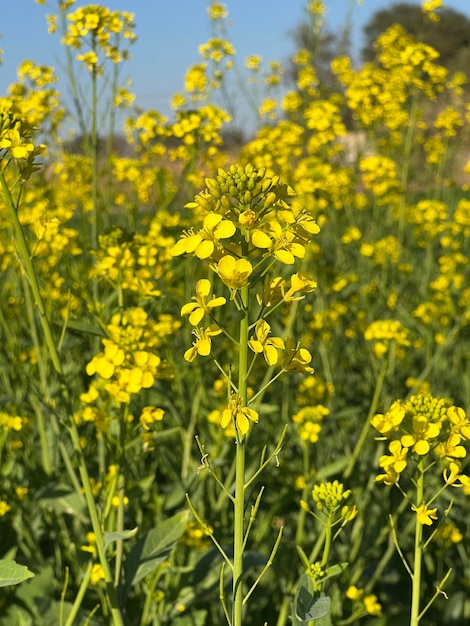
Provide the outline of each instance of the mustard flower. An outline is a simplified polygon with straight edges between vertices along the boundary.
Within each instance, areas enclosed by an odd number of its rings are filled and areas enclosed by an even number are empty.
[[[251,240],[254,246],[258,248],[267,249],[268,251],[265,256],[271,254],[281,263],[290,265],[295,263],[295,258],[304,258],[305,254],[305,247],[297,239],[294,233],[289,229],[283,228],[278,221],[271,221],[268,225],[268,233],[263,230],[257,229],[252,232]]]
[[[196,285],[196,296],[191,297],[196,302],[191,302],[184,305],[181,310],[181,315],[185,315],[189,314],[189,321],[193,326],[197,326],[203,318],[205,314],[209,314],[213,308],[222,306],[226,303],[226,299],[223,297],[212,298],[208,299],[212,289],[212,286],[209,280],[205,279],[200,279]]]
[[[270,330],[270,325],[265,320],[261,319],[256,324],[255,329],[256,339],[252,338],[248,340],[248,345],[255,353],[260,354],[262,353],[267,363],[271,366],[276,364],[278,360],[278,349],[285,349],[284,341],[279,337],[269,337]]]
[[[396,472],[392,465],[384,468],[385,472],[384,474],[380,474],[375,477],[375,482],[384,482],[385,485],[390,486],[398,483],[400,478],[400,474]]]
[[[317,285],[316,281],[311,278],[303,271],[300,271],[292,275],[290,280],[291,284],[290,288],[287,291],[284,296],[284,301],[287,302],[303,299],[305,295],[298,295],[301,294],[310,293],[316,289]]]
[[[0,517],[4,516],[11,510],[11,506],[5,501],[4,500],[0,500]]]
[[[382,455],[379,460],[379,466],[383,468],[387,471],[388,468],[392,468],[398,475],[407,467],[407,461],[406,459],[408,451],[408,447],[403,447],[402,443],[398,440],[395,440],[389,443],[389,450],[392,455]]]
[[[197,355],[204,356],[208,356],[211,351],[211,338],[222,333],[222,331],[216,324],[212,324],[207,328],[193,329],[193,333],[197,339],[189,349],[184,354],[184,359],[189,362],[191,362],[195,359]]]
[[[314,369],[309,364],[313,358],[307,349],[298,347],[293,347],[289,341],[287,348],[287,354],[282,363],[282,369],[287,372],[313,373]]]
[[[227,8],[225,4],[214,1],[207,9],[208,15],[211,20],[221,20],[225,19],[228,15]]]
[[[226,255],[222,257],[214,268],[215,271],[224,284],[228,286],[232,291],[232,298],[235,291],[243,287],[253,270],[251,263],[247,260],[242,258],[237,260],[232,255]]]
[[[436,423],[430,422],[427,416],[418,414],[418,415],[413,416],[412,425],[412,432],[404,435],[401,438],[401,442],[405,448],[412,448],[419,455],[424,455],[428,453],[430,449],[430,445],[429,440],[434,439],[438,436],[441,430],[442,423],[438,422]]]
[[[216,247],[220,248],[219,240],[229,238],[235,233],[236,229],[235,225],[230,220],[224,220],[220,214],[210,213],[205,216],[202,229],[196,233],[189,233],[183,234],[180,240],[176,244],[171,251],[172,256],[178,256],[182,254],[194,254],[201,259],[207,259],[212,255]]]
[[[451,406],[447,411],[447,416],[452,425],[452,431],[458,433],[462,438],[466,440],[470,440],[470,422],[467,418],[465,411],[460,407],[455,406]]]
[[[235,424],[236,430],[244,437],[249,431],[250,422],[258,423],[259,417],[258,412],[248,407],[241,407],[239,398],[237,394],[233,394],[226,409],[225,408],[221,415],[220,422],[221,427],[225,429],[232,424]]]
[[[90,581],[92,585],[97,585],[100,581],[105,579],[104,571],[101,565],[97,563],[92,566],[92,570],[91,577]]]
[[[433,524],[433,520],[437,519],[436,511],[437,513],[437,508],[432,509],[428,509],[424,502],[420,507],[411,506],[412,510],[416,512],[418,521],[422,525],[426,525],[430,526]]]
[[[371,425],[380,433],[388,437],[398,430],[399,425],[401,424],[406,415],[406,409],[401,401],[398,400],[393,403],[388,411],[384,414],[376,414],[371,420]]]
[[[111,378],[116,370],[125,360],[125,352],[114,342],[108,339],[104,339],[103,344],[105,347],[104,352],[95,355],[86,367],[86,371],[89,376],[98,373],[102,378],[106,380]]]
[[[369,615],[378,616],[382,616],[382,607],[378,601],[376,594],[366,594],[363,599],[364,607]]]
[[[451,433],[445,442],[439,443],[433,451],[441,458],[446,458],[450,460],[458,458],[465,458],[466,454],[466,450],[464,446],[459,445],[462,439],[457,433]]]
[[[142,410],[139,420],[144,430],[148,431],[151,425],[158,421],[162,421],[164,414],[164,409],[158,408],[151,406],[145,406]]]

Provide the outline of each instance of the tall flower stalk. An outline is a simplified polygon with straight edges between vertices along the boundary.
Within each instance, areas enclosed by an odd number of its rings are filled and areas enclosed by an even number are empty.
[[[259,421],[258,402],[272,382],[285,372],[314,372],[310,365],[311,353],[288,337],[273,336],[267,319],[284,305],[301,298],[316,287],[315,281],[304,272],[293,273],[289,278],[274,273],[276,264],[289,267],[305,257],[310,238],[320,230],[312,217],[293,203],[294,192],[276,176],[269,176],[264,168],[258,169],[249,164],[244,167],[233,164],[228,171],[219,169],[216,179],[206,179],[206,189],[186,206],[194,211],[194,220],[200,227],[184,233],[173,249],[173,256],[195,256],[209,267],[217,281],[228,290],[228,298],[212,295],[212,282],[207,279],[198,280],[192,301],[182,306],[181,315],[188,315],[196,341],[183,355],[190,364],[198,357],[212,357],[217,369],[223,373],[229,392],[228,404],[220,415],[220,426],[236,439],[234,493],[227,490],[223,480],[216,475],[206,454],[203,462],[233,504],[233,559],[229,558],[212,531],[208,532],[224,558],[220,594],[227,622],[232,626],[242,626],[244,606],[273,560],[282,536],[282,528],[264,567],[250,589],[246,590],[244,584],[243,558],[262,495],[262,488],[251,510],[250,521],[246,524],[246,491],[272,459],[279,455],[285,430],[271,455],[261,459],[257,470],[247,475],[246,462],[250,432]],[[236,352],[237,376],[235,383],[226,364],[220,363],[214,345],[222,335]],[[230,608],[224,598],[223,573],[227,564],[232,574],[232,600]],[[258,384],[254,374],[256,362],[262,358],[268,368]],[[190,507],[197,519],[205,528],[209,528],[187,497]],[[236,310],[238,328],[232,330],[230,308]],[[212,323],[205,327],[200,325],[206,315]],[[248,381],[253,392],[249,393]]]
[[[463,408],[452,405],[444,399],[417,393],[404,402],[398,400],[383,414],[376,414],[370,422],[384,439],[389,439],[388,452],[380,457],[379,464],[384,471],[375,478],[386,485],[397,487],[415,515],[414,550],[410,563],[400,546],[399,533],[391,516],[393,542],[411,579],[411,603],[410,626],[418,626],[450,575],[451,570],[447,571],[437,586],[437,591],[421,610],[421,585],[423,569],[423,557],[430,538],[425,538],[424,526],[432,527],[438,518],[438,506],[431,507],[448,486],[464,487],[470,483],[470,478],[462,472],[462,460],[468,455],[464,444],[470,433],[470,424]],[[407,492],[401,487],[400,480],[405,473],[411,477],[414,489]],[[431,469],[438,467],[442,471],[443,483],[437,490]],[[449,513],[449,508],[444,511],[444,516]]]

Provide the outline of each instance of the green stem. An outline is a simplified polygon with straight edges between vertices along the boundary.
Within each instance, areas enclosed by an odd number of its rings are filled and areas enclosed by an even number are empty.
[[[412,600],[410,626],[418,626],[420,619],[420,601],[421,581],[423,546],[423,527],[416,514],[415,529],[415,539],[413,567],[412,586]],[[416,502],[418,507],[422,505],[424,501],[424,462],[421,458],[417,466],[418,474],[416,484],[417,494]]]
[[[370,429],[370,421],[376,411],[387,371],[388,362],[385,356],[382,360],[381,367],[374,392],[373,398],[359,438],[356,443],[355,447],[347,465],[343,475],[345,479],[350,477],[360,454]]]
[[[89,586],[91,578],[93,565],[93,560],[90,560],[87,567],[85,574],[80,584],[80,586],[69,614],[66,621],[65,626],[73,626],[74,623],[77,616],[86,592]]]
[[[234,512],[234,547],[233,570],[233,595],[232,626],[242,626],[243,600],[243,587],[242,583],[243,569],[244,533],[245,489],[245,454],[246,436],[237,436],[236,449],[236,466]],[[244,408],[247,404],[248,342],[249,326],[249,296],[248,287],[246,286],[241,289],[240,295],[243,308],[243,316],[240,322],[239,378],[238,382],[240,406]]]
[[[328,517],[325,528],[325,540],[321,565],[323,567],[327,566],[330,551],[332,542],[332,511],[328,511]]]

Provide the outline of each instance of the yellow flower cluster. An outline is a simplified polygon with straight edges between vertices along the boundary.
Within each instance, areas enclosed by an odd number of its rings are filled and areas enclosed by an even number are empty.
[[[302,440],[311,443],[315,443],[318,441],[321,430],[321,422],[331,411],[323,405],[318,404],[313,406],[303,406],[298,412],[292,416],[292,421],[299,426],[297,426],[297,433]]]
[[[135,308],[114,315],[107,327],[108,338],[102,340],[104,350],[92,358],[86,369],[88,376],[98,374],[101,385],[115,402],[128,404],[133,396],[143,389],[147,389],[153,386],[156,377],[160,376],[161,358],[154,353],[154,349],[159,346],[164,335],[173,333],[180,323],[161,319],[160,322],[153,321],[142,308]],[[88,392],[80,398],[85,402],[92,402],[99,397],[98,385],[93,382]]]
[[[0,158],[3,159],[9,157],[21,162],[20,165],[24,175],[32,171],[34,158],[44,152],[45,146],[36,146],[31,142],[32,131],[32,127],[21,119],[8,108],[0,111]]]
[[[121,40],[125,40],[132,44],[137,39],[133,30],[135,25],[133,21],[134,15],[128,12],[114,11],[96,4],[91,4],[82,7],[78,7],[75,12],[68,14],[68,29],[62,40],[63,44],[79,51],[83,50],[86,46],[90,46],[90,50],[77,55],[77,60],[82,61],[89,71],[102,71],[102,66],[99,62],[99,53],[101,50],[106,59],[110,59],[114,63],[119,63],[128,58],[128,49],[120,49]]]
[[[407,347],[411,344],[408,338],[408,329],[404,328],[399,320],[377,320],[368,326],[364,333],[364,337],[366,341],[373,342],[373,350],[376,357],[380,358],[389,353],[390,348],[393,347],[394,353],[398,358],[402,358],[404,354],[403,348]]]
[[[382,455],[379,460],[379,465],[385,472],[376,477],[376,481],[383,481],[387,486],[398,483],[402,474],[411,462],[430,455],[430,464],[434,464],[437,459],[443,467],[444,482],[448,485],[462,487],[466,493],[470,493],[470,478],[462,473],[462,461],[468,452],[463,444],[470,439],[470,422],[462,408],[452,405],[446,400],[428,395],[417,394],[404,401],[396,400],[385,414],[376,414],[370,422],[382,436],[392,440],[389,444],[389,454]],[[422,524],[431,524],[436,509],[428,509],[425,503],[421,503],[414,508]]]
[[[175,241],[162,235],[158,226],[158,220],[155,220],[154,225],[146,235],[128,234],[120,228],[116,228],[105,234],[99,236],[99,248],[95,253],[96,262],[90,273],[92,277],[99,277],[117,288],[138,294],[141,299],[147,299],[161,294],[156,284],[164,271],[165,264],[170,258],[168,250]]]
[[[362,604],[365,610],[369,615],[378,616],[382,615],[382,608],[378,600],[376,595],[367,593],[365,589],[358,588],[354,585],[350,585],[346,591],[346,597],[354,602],[358,602]]]

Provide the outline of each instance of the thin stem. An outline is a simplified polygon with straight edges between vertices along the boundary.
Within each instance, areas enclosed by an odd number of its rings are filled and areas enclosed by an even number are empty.
[[[86,571],[74,600],[73,604],[67,619],[65,626],[73,626],[78,613],[82,602],[86,592],[89,586],[91,578],[93,565],[93,560],[89,560]]]
[[[234,547],[233,570],[233,595],[232,622],[233,626],[242,626],[243,600],[243,588],[242,584],[243,568],[244,536],[245,488],[245,454],[246,436],[237,436],[236,453],[235,497],[234,508]],[[246,286],[241,289],[240,293],[243,310],[243,316],[240,322],[239,355],[239,399],[242,407],[247,406],[248,401],[247,392],[248,350],[249,316],[249,296],[248,287]]]
[[[410,626],[418,626],[420,619],[420,602],[421,582],[423,547],[423,527],[416,514],[415,529],[415,539],[413,567],[412,586],[412,600]],[[418,473],[416,484],[417,493],[416,498],[417,507],[421,506],[424,501],[424,464],[423,459],[420,459],[417,467]]]
[[[281,527],[271,553],[267,562],[255,581],[247,593],[243,601],[243,605],[247,602],[249,598],[254,591],[266,572],[271,566],[273,562],[281,541],[283,532],[283,527]]]
[[[382,390],[387,370],[388,363],[386,358],[382,359],[381,367],[375,388],[374,393],[369,410],[360,435],[356,443],[355,447],[344,472],[344,478],[346,479],[350,477],[363,447],[371,426],[370,421],[376,411]]]

